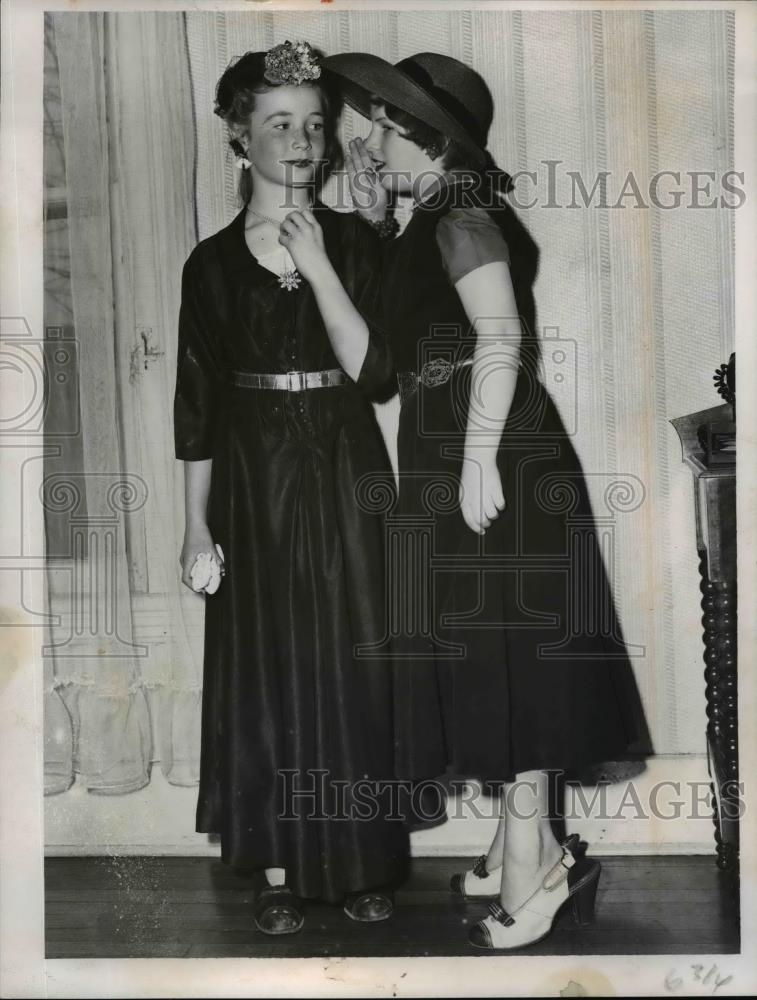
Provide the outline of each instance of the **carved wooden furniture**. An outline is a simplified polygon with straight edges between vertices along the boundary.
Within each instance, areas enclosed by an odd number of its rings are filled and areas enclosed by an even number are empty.
[[[696,518],[697,546],[700,559],[702,610],[707,711],[707,743],[708,767],[713,789],[713,805],[718,867],[728,871],[738,878],[739,844],[738,738],[736,556],[736,465],[734,452],[732,463],[708,463],[699,432],[702,427],[727,425],[732,421],[730,405],[723,405],[671,420],[681,440],[684,461],[693,471]]]

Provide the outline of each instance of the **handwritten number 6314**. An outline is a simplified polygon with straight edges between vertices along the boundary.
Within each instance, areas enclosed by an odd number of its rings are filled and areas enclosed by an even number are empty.
[[[690,967],[692,971],[689,981],[699,982],[704,986],[710,986],[713,994],[718,988],[727,984],[734,978],[731,974],[720,979],[718,965],[713,965],[708,969],[702,964],[692,964]],[[671,970],[665,978],[665,989],[670,992],[677,992],[684,984],[684,976],[677,974],[676,970]]]

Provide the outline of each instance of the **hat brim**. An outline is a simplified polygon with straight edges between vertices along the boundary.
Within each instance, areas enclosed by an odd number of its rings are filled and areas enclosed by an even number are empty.
[[[475,165],[481,165],[485,159],[484,152],[462,125],[412,78],[383,58],[367,53],[344,53],[327,57],[321,61],[321,68],[336,76],[346,102],[366,118],[371,118],[371,98],[375,96],[413,116],[456,142],[465,149]]]

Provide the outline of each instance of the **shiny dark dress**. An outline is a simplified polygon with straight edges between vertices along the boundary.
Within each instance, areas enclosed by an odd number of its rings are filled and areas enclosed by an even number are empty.
[[[289,888],[298,896],[337,901],[347,892],[392,882],[408,849],[403,824],[385,819],[379,809],[372,818],[356,818],[350,794],[356,780],[379,781],[392,776],[392,685],[388,663],[355,655],[355,647],[376,642],[384,633],[383,533],[380,517],[361,508],[354,491],[361,476],[388,469],[388,459],[369,399],[373,380],[299,392],[242,388],[228,384],[229,370],[253,372],[319,371],[338,367],[310,287],[305,280],[294,292],[281,289],[277,276],[259,265],[245,243],[243,209],[230,224],[195,247],[184,266],[174,416],[176,457],[185,461],[213,459],[207,524],[225,554],[226,573],[216,594],[206,596],[201,764],[196,830],[221,834],[222,861],[241,868],[285,867]],[[358,220],[315,205],[330,257],[356,307],[369,319],[375,304],[377,262],[374,243]],[[376,381],[387,377],[378,364]]]
[[[509,206],[490,208],[471,191],[464,201],[454,180],[416,209],[403,233],[385,247],[382,318],[389,338],[377,337],[363,370],[367,378],[382,348],[392,355],[396,372],[419,371],[424,363],[438,359],[454,362],[472,358],[475,340],[454,283],[461,274],[494,260],[508,261],[524,333],[516,389],[497,456],[507,508],[481,537],[466,526],[457,499],[464,446],[472,368],[459,367],[448,381],[420,387],[403,400],[400,411],[398,449],[400,485],[394,530],[405,539],[394,547],[405,556],[392,567],[393,588],[401,593],[407,579],[424,580],[412,599],[420,606],[422,590],[430,594],[430,625],[424,628],[422,612],[401,612],[394,623],[396,766],[401,777],[424,778],[449,772],[490,782],[511,781],[523,771],[556,769],[569,776],[600,762],[640,756],[650,749],[641,703],[603,566],[591,553],[597,547],[591,507],[581,464],[555,406],[539,377],[532,284],[537,270],[538,250]],[[580,531],[579,557],[572,550],[571,531]],[[430,553],[424,566],[422,535]],[[460,256],[470,259],[468,268],[460,268]]]

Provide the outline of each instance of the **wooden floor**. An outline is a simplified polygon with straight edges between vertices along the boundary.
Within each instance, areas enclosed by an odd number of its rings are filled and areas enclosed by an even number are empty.
[[[471,865],[460,858],[414,859],[411,877],[397,894],[393,918],[376,926],[354,923],[336,906],[313,903],[307,907],[305,928],[296,935],[271,940],[256,931],[251,919],[252,882],[212,859],[164,857],[50,858],[46,859],[46,954],[48,958],[163,957],[243,957],[488,955],[467,943],[467,927],[485,914],[485,903],[467,903],[449,895],[449,875]],[[602,857],[603,868],[597,896],[597,923],[579,930],[566,914],[548,938],[526,950],[528,954],[718,954],[739,952],[738,930],[724,875],[717,870],[712,857],[673,856],[665,857]]]

